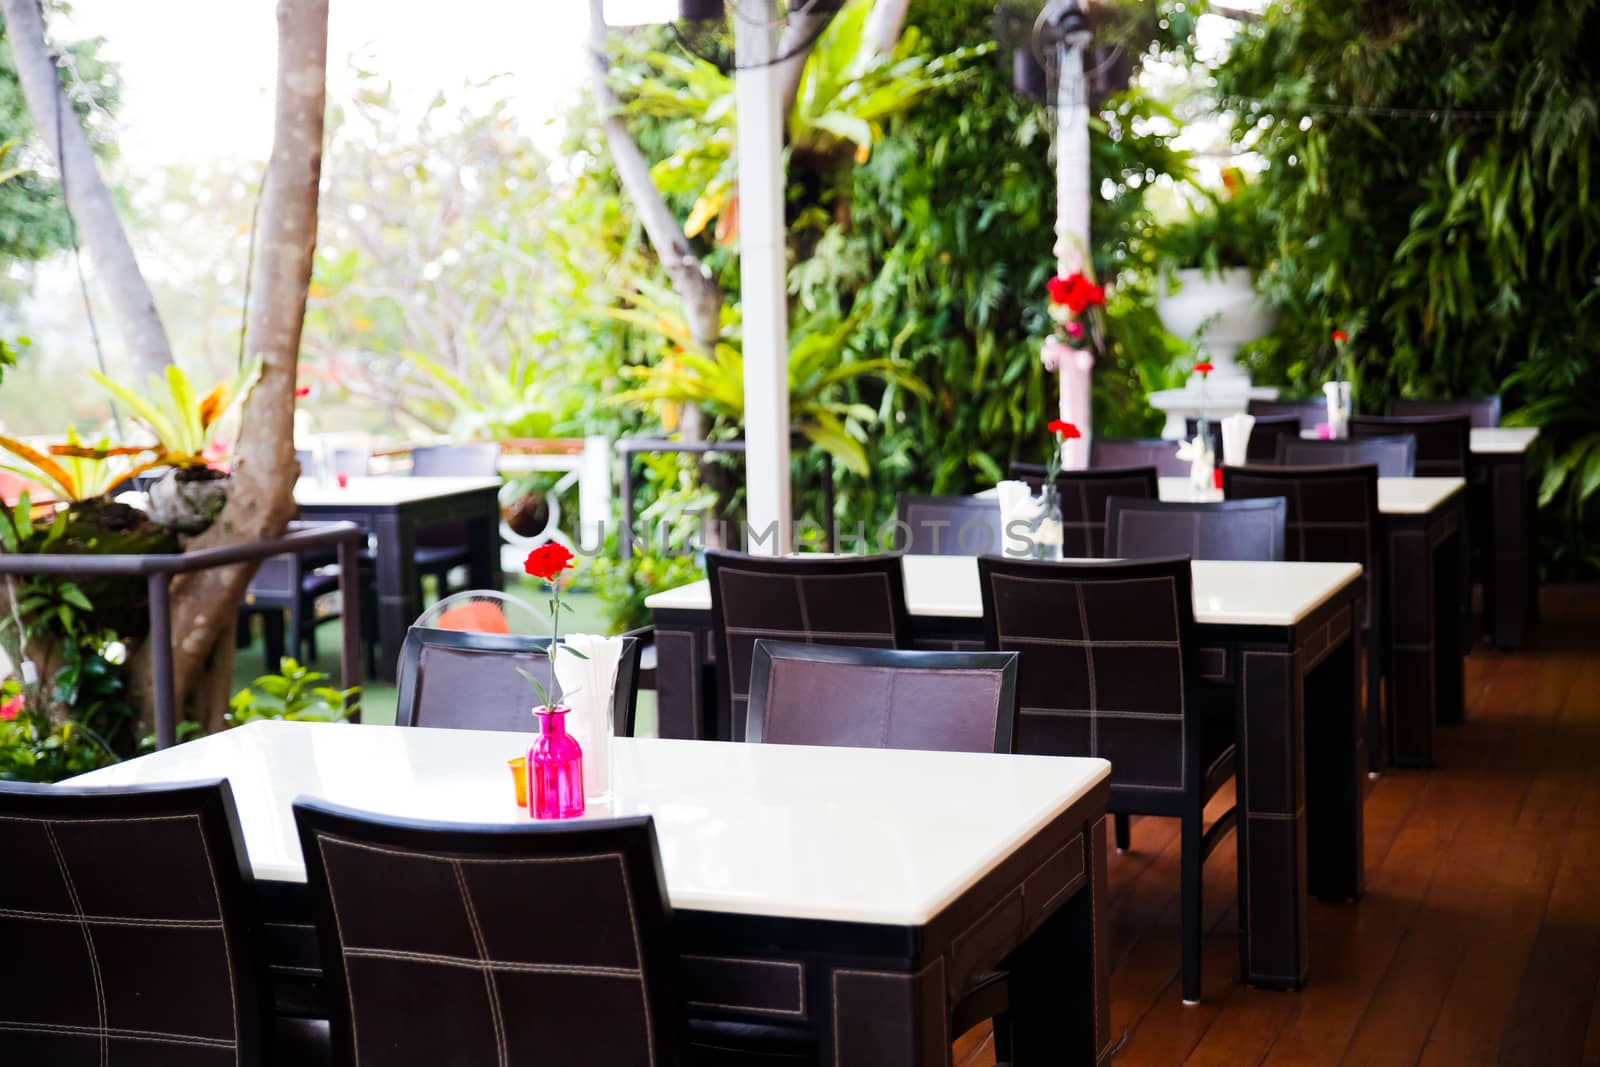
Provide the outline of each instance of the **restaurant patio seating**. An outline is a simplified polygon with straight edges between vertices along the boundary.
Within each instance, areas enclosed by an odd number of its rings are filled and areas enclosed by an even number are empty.
[[[1415,439],[1415,477],[1467,477],[1470,453],[1471,421],[1468,415],[1386,417],[1357,415],[1351,418],[1349,430],[1352,438],[1378,437],[1399,434],[1411,434]]]
[[[515,633],[438,629],[418,624],[409,629],[401,651],[395,725],[527,732],[531,725],[530,707],[538,701],[538,693],[522,672],[532,676],[554,693],[548,650],[550,638]],[[636,717],[640,641],[627,636],[624,640],[611,701],[614,731],[621,736],[632,736]]]
[[[312,1066],[328,1062],[326,1025],[306,1020],[273,1021],[253,929],[254,887],[230,785],[219,780],[166,787],[95,788],[0,784],[0,855],[7,857],[0,892],[0,927],[5,933],[8,980],[0,1016],[0,1064],[139,1063],[186,1067],[228,1062],[247,1067],[275,1064]]]
[[[891,650],[759,640],[755,641],[745,740],[749,742],[832,746],[1010,753],[1015,717],[1016,655],[1012,653]]]
[[[850,558],[770,558],[708,550],[705,559],[711,595],[712,630],[718,680],[719,714],[729,729],[718,736],[743,741],[755,642],[760,639],[892,649],[910,648],[911,642],[902,578],[901,557],[897,554]]]
[[[365,813],[321,801],[302,800],[293,805],[327,978],[333,1043],[343,1063],[372,1067],[405,1067],[446,1063],[677,1063],[682,1061],[684,1014],[677,987],[671,913],[653,822],[649,816],[513,827],[425,822]]]
[[[1357,437],[1333,440],[1313,440],[1285,436],[1277,439],[1275,462],[1283,466],[1344,466],[1370,464],[1377,466],[1379,478],[1415,477],[1416,438],[1407,433],[1389,436]]]
[[[1235,822],[1235,807],[1204,827],[1205,804],[1235,775],[1234,690],[1203,681],[1195,642],[1189,559],[1055,563],[982,557],[977,562],[989,648],[1020,653],[1015,751],[1028,754],[1098,756],[1112,761],[1110,813],[1175,817],[1181,820],[1182,999],[1193,1004],[1201,996],[1202,864]]]
[[[895,550],[926,555],[975,555],[1003,551],[1004,537],[1001,512],[997,500],[983,497],[926,495],[899,493],[896,499],[896,525]]]
[[[1154,466],[1160,476],[1188,476],[1191,464],[1177,456],[1178,442],[1161,438],[1108,438],[1096,437],[1091,441],[1090,458],[1090,469],[1103,469]]]
[[[1178,555],[1205,560],[1253,560],[1282,561],[1285,557],[1286,505],[1282,499],[1271,499],[1201,502],[1173,502],[1112,497],[1108,502],[1107,551],[1112,558],[1130,559],[1168,557]]]
[[[1158,472],[1155,466],[1064,471],[1057,475],[1056,483],[1063,522],[1063,555],[1068,558],[1105,557],[1106,502],[1112,496],[1148,499],[1158,499]],[[1042,466],[1017,463],[1011,467],[1012,476],[1024,480],[1037,491],[1042,486],[1046,471]]]
[[[1499,395],[1468,398],[1414,399],[1397,398],[1391,401],[1389,415],[1397,417],[1440,417],[1467,416],[1472,428],[1491,428],[1500,426],[1502,403]]]
[[[1286,500],[1286,555],[1289,560],[1355,562],[1363,567],[1360,585],[1364,608],[1362,624],[1366,653],[1367,756],[1374,771],[1381,766],[1384,749],[1382,722],[1383,697],[1380,683],[1387,674],[1386,638],[1388,623],[1383,601],[1387,588],[1379,539],[1380,521],[1377,499],[1378,468],[1370,464],[1353,466],[1303,467],[1224,467],[1224,494],[1229,500],[1270,497]]]
[[[332,553],[322,549],[307,552],[282,554],[263,560],[248,586],[239,610],[241,632],[252,615],[262,619],[263,657],[266,670],[275,672],[282,657],[287,653],[309,664],[317,659],[316,629],[325,623],[341,618],[337,611],[319,616],[316,609],[318,600],[339,590],[339,576],[324,569],[333,563]],[[376,672],[377,651],[374,595],[369,567],[363,565],[357,578],[361,606],[363,643],[368,675]]]
[[[1276,461],[1277,441],[1284,436],[1299,439],[1302,429],[1300,416],[1296,414],[1277,415],[1254,415],[1246,451],[1245,463],[1270,463]],[[1222,434],[1220,420],[1208,420],[1208,427],[1217,455],[1218,466],[1227,459],[1222,452]],[[1195,436],[1198,420],[1191,418],[1186,421],[1186,432],[1191,439]],[[1177,473],[1188,474],[1188,467],[1186,463],[1184,469]]]
[[[411,450],[413,477],[492,477],[497,475],[500,446],[493,442],[417,446]],[[471,557],[471,548],[465,524],[418,530],[416,537],[415,559],[418,583],[430,575],[435,579],[438,597],[442,599],[450,593],[449,575],[452,571],[466,565]]]
[[[1302,400],[1277,400],[1251,399],[1247,401],[1246,413],[1259,417],[1293,416],[1298,419],[1302,430],[1314,430],[1318,423],[1326,422],[1327,412],[1326,401],[1321,398],[1309,398]]]

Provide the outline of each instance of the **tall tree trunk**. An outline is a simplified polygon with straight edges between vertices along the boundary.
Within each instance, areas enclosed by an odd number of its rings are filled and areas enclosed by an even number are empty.
[[[172,362],[170,345],[150,289],[141,272],[106,185],[99,172],[89,141],[62,87],[55,62],[50,54],[38,0],[0,0],[18,75],[31,114],[60,171],[66,205],[91,256],[104,289],[111,302],[121,335],[143,373],[159,373]]]
[[[295,513],[293,490],[297,472],[293,442],[296,370],[317,234],[317,210],[324,127],[328,0],[279,0],[277,11],[279,41],[274,140],[268,167],[252,290],[256,295],[248,323],[248,351],[262,360],[261,377],[244,403],[230,497],[218,521],[189,547],[210,547],[278,536]],[[243,565],[198,572],[176,583],[173,596],[174,671],[180,713],[214,729],[226,705],[217,701],[218,681],[231,673],[234,609],[256,567]]]

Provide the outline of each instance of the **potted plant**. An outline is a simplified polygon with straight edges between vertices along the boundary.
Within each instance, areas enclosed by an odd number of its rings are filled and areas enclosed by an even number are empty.
[[[1270,235],[1261,213],[1257,196],[1235,168],[1224,173],[1224,188],[1220,193],[1206,192],[1190,217],[1161,231],[1153,242],[1163,265],[1166,293],[1157,300],[1157,311],[1166,329],[1175,336],[1192,340],[1214,366],[1216,385],[1248,384],[1248,377],[1233,361],[1241,345],[1269,333],[1276,318],[1254,290],[1254,272],[1270,256]]]
[[[91,370],[94,380],[128,408],[156,439],[155,459],[146,466],[165,466],[167,472],[148,487],[146,507],[153,521],[182,534],[197,534],[212,525],[226,501],[229,477],[221,447],[212,439],[215,429],[253,385],[261,366],[258,360],[202,397],[198,395],[180,367],[168,366],[164,380],[152,375],[148,381],[148,397]]]

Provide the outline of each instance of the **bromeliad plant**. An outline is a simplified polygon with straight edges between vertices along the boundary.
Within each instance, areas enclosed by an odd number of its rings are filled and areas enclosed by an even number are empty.
[[[17,439],[0,436],[0,447],[21,463],[0,463],[1,468],[47,490],[59,500],[72,504],[108,495],[135,477],[160,463],[159,458],[133,463],[132,457],[148,452],[145,447],[112,447],[105,437],[93,445],[85,445],[74,428],[68,428],[65,444],[50,445],[44,453]]]
[[[205,468],[216,462],[219,456],[210,454],[216,428],[250,389],[259,375],[261,364],[257,359],[230,379],[219,383],[205,396],[198,395],[186,374],[177,366],[167,366],[164,380],[153,375],[147,380],[148,397],[97,372],[90,371],[92,378],[117,400],[125,405],[156,438],[156,463],[178,469]]]

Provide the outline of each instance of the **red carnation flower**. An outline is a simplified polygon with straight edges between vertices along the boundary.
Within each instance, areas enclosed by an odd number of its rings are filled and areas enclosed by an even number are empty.
[[[525,563],[525,571],[529,576],[554,581],[561,571],[573,568],[573,555],[566,547],[555,542],[549,542],[530,551]]]
[[[1071,290],[1071,282],[1069,278],[1058,276],[1054,276],[1047,280],[1047,288],[1051,302],[1055,304],[1064,304],[1068,302],[1068,295]]]
[[[301,399],[309,397],[311,390],[310,385],[299,385],[295,390],[294,397]]]
[[[1336,344],[1343,344],[1348,342],[1350,336],[1343,329],[1335,329],[1331,335],[1332,341]]]
[[[1081,433],[1074,424],[1061,419],[1055,419],[1047,424],[1047,430],[1060,435],[1063,440],[1081,439]]]
[[[1194,365],[1194,371],[1204,376],[1215,370],[1213,364],[1207,360]]]

